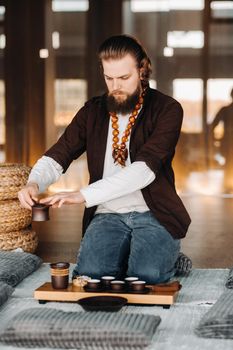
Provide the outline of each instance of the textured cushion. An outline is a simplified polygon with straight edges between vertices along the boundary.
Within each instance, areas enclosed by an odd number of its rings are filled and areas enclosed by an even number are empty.
[[[0,251],[0,280],[14,287],[27,276],[34,271],[41,265],[42,261],[39,257],[33,254],[24,252],[2,251]]]
[[[2,306],[7,300],[12,293],[14,289],[12,287],[5,283],[0,281],[0,306]]]
[[[202,337],[209,338],[220,338],[233,339],[233,293],[231,290],[227,290],[227,291],[223,293],[217,301],[205,315],[204,315],[196,329],[196,334]]]
[[[121,347],[121,349],[141,349],[149,345],[151,339],[161,319],[157,316],[141,314],[136,314],[101,312],[67,312],[55,309],[42,307],[29,309],[20,312],[10,321],[3,332],[0,336],[0,342],[13,346],[34,348],[37,347],[62,348],[67,349],[115,349]]]

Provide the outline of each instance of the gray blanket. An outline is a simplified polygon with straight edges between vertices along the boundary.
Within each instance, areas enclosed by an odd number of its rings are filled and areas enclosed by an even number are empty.
[[[220,338],[233,339],[233,291],[227,289],[220,297],[217,301],[205,315],[204,315],[196,329],[196,334],[201,337],[210,338]]]
[[[31,348],[40,347],[44,347],[68,349],[112,349],[116,348],[129,349],[142,349],[149,344],[154,333],[161,320],[159,316],[139,314],[130,314],[103,312],[67,312],[60,310],[49,308],[32,308],[20,312],[9,321],[8,325],[0,336],[0,342],[14,346]]]
[[[145,305],[141,306],[136,306],[131,304],[123,307],[118,313],[123,314],[134,314],[157,315],[161,317],[161,321],[152,339],[151,343],[146,350],[228,350],[232,350],[233,341],[230,339],[217,339],[198,337],[194,332],[195,327],[199,324],[201,318],[209,311],[212,306],[225,290],[225,284],[229,271],[228,269],[193,269],[188,276],[178,278],[183,287],[179,292],[176,302],[170,309],[164,309],[160,306]],[[50,268],[49,264],[42,264],[38,270],[30,275],[17,285],[13,294],[4,305],[0,308],[0,332],[4,331],[12,318],[16,316],[21,311],[34,308],[53,308],[68,312],[83,312],[82,307],[77,303],[50,302],[45,305],[40,305],[33,297],[34,290],[50,279]],[[0,343],[0,350],[17,350],[16,346],[7,345]],[[49,345],[44,349],[50,350]],[[25,346],[22,350],[28,350]],[[71,270],[75,267],[72,264]]]
[[[36,255],[24,252],[4,251],[0,251],[0,281],[4,282],[14,287],[20,282],[27,276],[36,270],[42,264],[42,259],[37,256]]]
[[[0,306],[4,304],[8,299],[10,295],[11,295],[14,289],[12,287],[5,283],[0,281]]]

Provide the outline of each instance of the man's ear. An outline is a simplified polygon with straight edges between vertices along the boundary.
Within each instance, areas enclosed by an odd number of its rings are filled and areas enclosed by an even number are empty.
[[[139,70],[140,81],[141,80],[145,79],[144,78],[144,69],[142,66]]]

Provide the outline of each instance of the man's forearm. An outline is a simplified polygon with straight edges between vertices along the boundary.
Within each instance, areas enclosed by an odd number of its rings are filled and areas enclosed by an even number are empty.
[[[121,197],[138,190],[143,188],[149,185],[155,179],[155,175],[145,162],[135,162],[125,168],[121,169],[118,173],[98,181],[80,190],[85,199],[86,203],[86,207],[90,207],[96,205]]]

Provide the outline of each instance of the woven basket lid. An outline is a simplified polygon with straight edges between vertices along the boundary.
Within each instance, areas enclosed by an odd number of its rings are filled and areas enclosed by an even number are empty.
[[[34,231],[30,228],[26,228],[28,229],[18,230],[20,231],[9,232],[5,234],[1,234],[0,237],[0,250],[12,250],[18,248],[22,248],[24,252],[34,253],[38,245],[38,237],[35,231]]]
[[[17,198],[17,194],[20,189],[26,184],[31,168],[23,164],[11,163],[3,163],[1,164],[0,165],[0,200],[10,199]]]

